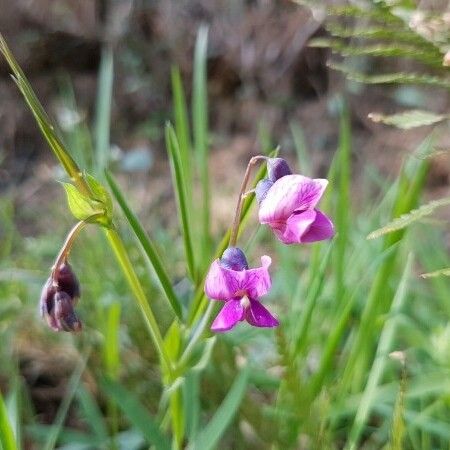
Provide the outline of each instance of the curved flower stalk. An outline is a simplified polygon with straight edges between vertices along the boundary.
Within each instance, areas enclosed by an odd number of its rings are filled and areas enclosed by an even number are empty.
[[[286,244],[292,244],[309,243],[332,238],[335,233],[333,223],[323,212],[316,208],[328,184],[327,179],[313,179],[297,174],[292,174],[285,160],[278,158],[267,159],[268,177],[260,182],[256,188],[255,193],[260,204],[259,215],[259,221],[269,226],[280,241]]]
[[[246,258],[242,250],[236,247],[229,247],[220,259],[216,259],[212,264],[206,278],[205,287],[205,292],[210,299],[225,302],[225,303],[211,326],[211,330],[217,332],[225,332],[231,330],[238,323],[245,320],[251,325],[257,327],[273,327],[278,326],[279,322],[260,302],[260,298],[269,292],[271,285],[271,281],[268,269],[271,263],[271,258],[266,255],[261,258],[262,267],[249,269]]]

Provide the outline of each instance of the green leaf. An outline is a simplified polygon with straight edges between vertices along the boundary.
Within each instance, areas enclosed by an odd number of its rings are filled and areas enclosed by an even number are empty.
[[[198,435],[194,442],[187,448],[190,450],[213,450],[235,415],[244,396],[246,389],[250,372],[248,367],[245,367],[240,373],[234,382],[230,390],[222,403],[210,421]]]
[[[106,442],[108,439],[108,434],[105,422],[100,410],[95,400],[89,391],[84,388],[84,386],[80,385],[77,394],[77,398],[79,402],[85,418],[88,425],[92,431],[94,435],[99,442]]]
[[[108,165],[110,149],[110,120],[113,80],[114,71],[113,52],[113,47],[106,44],[102,51],[98,76],[98,87],[97,91],[95,135],[96,139],[96,160],[98,173],[101,173]]]
[[[117,404],[131,424],[139,430],[149,444],[153,444],[157,450],[170,450],[171,446],[165,435],[161,432],[158,424],[134,395],[119,383],[109,379],[102,379],[101,386],[105,393]]]
[[[73,185],[69,183],[62,183],[66,192],[69,208],[73,215],[79,220],[87,220],[91,217],[101,215],[105,215],[105,210],[103,204],[84,195]]]
[[[202,265],[205,266],[211,255],[210,214],[209,176],[208,163],[208,116],[207,93],[207,54],[208,30],[207,26],[201,26],[198,31],[195,47],[193,74],[192,101],[192,113],[194,145],[201,185],[202,199],[201,212],[200,216],[201,220],[201,239],[199,240],[201,245],[201,257]]]
[[[438,200],[432,201],[418,208],[400,216],[392,221],[386,225],[370,233],[367,237],[367,239],[374,239],[386,234],[402,229],[419,220],[433,213],[435,209],[440,207],[445,206],[450,204],[450,198],[448,197]]]
[[[403,129],[409,129],[417,127],[429,125],[440,122],[449,118],[449,116],[437,114],[428,111],[420,110],[410,110],[401,113],[390,115],[385,115],[377,113],[371,113],[367,116],[374,122],[379,123],[383,123],[387,125],[391,125]]]
[[[92,198],[102,204],[106,212],[108,219],[112,220],[113,212],[113,205],[111,197],[109,193],[100,182],[97,181],[94,177],[89,174],[86,174],[86,180],[92,192]]]
[[[8,418],[7,410],[0,391],[0,447],[4,450],[17,450],[18,448],[15,439],[12,427]]]
[[[165,131],[165,137],[166,145],[171,165],[172,177],[174,181],[174,187],[177,201],[178,213],[182,230],[184,244],[184,248],[187,262],[188,271],[192,280],[196,280],[196,269],[193,250],[192,233],[189,218],[188,206],[186,196],[185,180],[183,172],[179,146],[175,133],[171,125],[167,123]]]

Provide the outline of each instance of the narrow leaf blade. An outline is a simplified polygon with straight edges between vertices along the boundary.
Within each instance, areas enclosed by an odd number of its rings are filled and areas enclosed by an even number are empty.
[[[210,450],[214,448],[218,442],[235,415],[245,393],[249,376],[249,369],[247,368],[241,371],[224,400],[216,412],[211,420],[199,434],[193,443],[189,448],[191,450]]]
[[[105,393],[118,405],[132,425],[138,429],[143,435],[148,443],[155,445],[156,449],[161,450],[170,450],[170,444],[167,438],[161,432],[158,424],[134,395],[119,383],[108,379],[102,379],[101,386]]]

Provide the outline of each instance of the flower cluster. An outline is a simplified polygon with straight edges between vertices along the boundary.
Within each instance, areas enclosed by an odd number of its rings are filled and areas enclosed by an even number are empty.
[[[40,301],[40,312],[42,317],[45,318],[50,328],[56,331],[81,331],[82,325],[74,310],[74,307],[80,296],[80,290],[79,283],[69,263],[66,261],[54,268],[51,275],[46,282],[42,290]]]
[[[308,243],[333,238],[334,228],[332,221],[316,207],[326,189],[328,181],[324,179],[313,179],[292,173],[286,161],[281,158],[264,158],[267,163],[267,177],[259,182],[255,189],[255,193],[259,206],[259,222],[271,228],[278,239],[285,244],[295,244]],[[252,159],[247,170],[238,204],[235,222],[230,245],[221,258],[214,261],[209,270],[205,284],[205,292],[209,299],[226,302],[212,324],[211,331],[224,332],[231,330],[238,322],[245,320],[251,325],[258,327],[274,327],[278,325],[278,321],[261,303],[259,299],[270,291],[271,283],[268,268],[272,261],[268,255],[261,258],[262,267],[249,269],[245,255],[235,244],[242,200],[246,196],[243,192],[253,159]]]

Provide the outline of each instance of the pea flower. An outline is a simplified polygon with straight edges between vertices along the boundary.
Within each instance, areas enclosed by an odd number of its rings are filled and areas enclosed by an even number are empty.
[[[332,221],[316,207],[321,198],[329,182],[325,179],[313,179],[297,174],[292,174],[285,160],[278,158],[272,158],[267,161],[268,177],[260,182],[255,189],[257,199],[260,204],[259,215],[259,220],[262,224],[266,224],[272,229],[279,240],[286,244],[309,243],[328,239],[334,236],[334,227]]]
[[[50,328],[56,331],[81,331],[82,325],[74,310],[74,307],[78,300],[80,295],[79,283],[71,267],[68,262],[63,262],[60,266],[55,268],[43,287],[40,299],[40,312],[42,317],[45,318]]]
[[[271,259],[268,255],[261,258],[262,267],[249,269],[246,258],[242,250],[236,247],[229,247],[224,253],[220,259],[216,259],[212,264],[208,273],[205,284],[205,292],[210,299],[224,302],[224,305],[212,324],[211,330],[217,332],[225,332],[230,330],[239,322],[245,320],[251,325],[258,327],[273,327],[278,326],[279,322],[261,303],[259,299],[270,291],[271,283],[268,267],[271,263]]]

